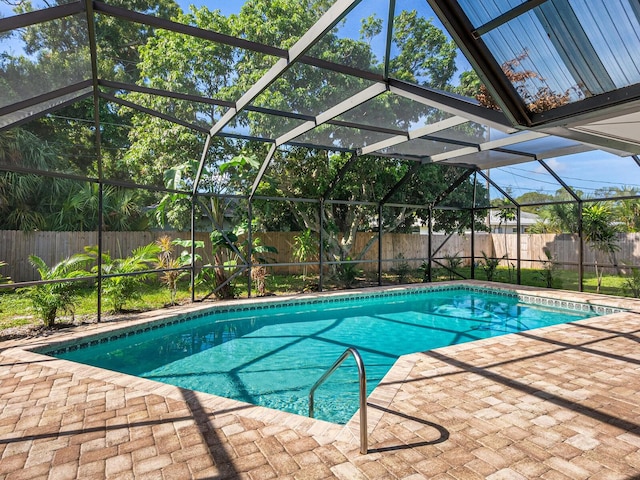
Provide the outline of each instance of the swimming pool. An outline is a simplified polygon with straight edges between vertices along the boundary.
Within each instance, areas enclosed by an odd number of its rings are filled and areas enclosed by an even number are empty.
[[[305,300],[272,301],[238,307],[221,307],[187,320],[177,319],[74,345],[60,347],[47,353],[57,357],[289,412],[308,415],[307,396],[312,385],[347,347],[356,346],[366,365],[369,394],[401,355],[580,319],[616,311],[587,304],[524,296],[503,290],[462,287],[415,288],[355,295],[333,295]],[[316,418],[342,423],[347,422],[358,408],[358,380],[355,365],[350,358],[316,393]]]

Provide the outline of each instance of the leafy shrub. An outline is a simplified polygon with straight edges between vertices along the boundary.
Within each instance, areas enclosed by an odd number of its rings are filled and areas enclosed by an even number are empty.
[[[399,253],[396,257],[398,261],[397,265],[394,270],[396,274],[398,279],[398,283],[400,284],[404,283],[410,271],[410,267],[408,263],[407,263],[403,254]]]
[[[429,261],[426,260],[422,262],[420,266],[420,270],[422,271],[422,282],[429,282],[430,265]]]
[[[310,229],[307,229],[294,237],[294,248],[292,253],[295,259],[300,262],[307,262],[314,258],[318,252],[318,242]],[[306,280],[307,270],[307,265],[303,265],[303,281]]]
[[[38,285],[30,288],[28,295],[35,311],[47,327],[52,327],[57,316],[60,311],[73,315],[78,298],[78,294],[82,283],[75,281],[55,282]],[[86,268],[91,260],[88,255],[76,254],[50,267],[39,257],[35,255],[29,255],[29,262],[37,269],[41,280],[56,280],[77,278],[87,275]]]
[[[631,294],[635,298],[640,298],[640,268],[636,267],[631,267],[630,273],[624,280],[624,288],[626,292]]]
[[[336,275],[337,280],[345,287],[348,288],[353,286],[356,282],[358,276],[361,275],[361,271],[358,268],[356,263],[343,263],[338,265],[337,264]],[[351,257],[347,257],[346,261],[351,261]]]
[[[452,255],[450,254],[445,254],[444,257],[448,271],[449,276],[449,280],[453,280],[455,277],[456,269],[462,265],[462,259],[458,256],[460,252],[457,252]]]
[[[179,269],[192,263],[192,254],[187,250],[182,250],[178,256],[175,256],[174,247],[178,246],[186,248],[191,246],[191,241],[184,241],[180,239],[173,240],[167,235],[163,235],[155,241],[160,250],[157,256],[156,265],[158,269],[168,269],[161,276],[161,282],[169,288],[170,296],[170,304],[175,306],[179,280],[189,274],[189,271]]]
[[[482,250],[483,260],[481,264],[485,274],[487,281],[493,281],[496,270],[501,260],[504,256],[501,258],[494,258],[488,257],[486,253]]]
[[[557,265],[550,250],[545,247],[543,251],[547,259],[542,261],[543,269],[539,273],[545,283],[547,288],[552,288],[554,281],[554,273],[557,267]]]
[[[140,286],[151,277],[151,273],[138,273],[149,269],[156,263],[160,248],[157,244],[152,243],[135,249],[129,257],[112,259],[108,252],[102,254],[102,275],[104,275],[102,282],[102,293],[111,304],[113,312],[120,313],[124,311],[125,304],[129,301],[141,298]],[[97,259],[97,246],[92,247],[85,247],[87,254]],[[91,270],[97,272],[97,265]]]

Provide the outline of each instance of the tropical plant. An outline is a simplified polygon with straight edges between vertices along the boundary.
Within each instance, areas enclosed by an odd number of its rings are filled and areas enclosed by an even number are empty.
[[[431,266],[429,261],[426,260],[422,262],[420,266],[420,270],[422,271],[422,282],[428,282],[429,280],[430,268]]]
[[[462,258],[458,257],[460,252],[456,252],[453,254],[444,254],[443,256],[448,270],[449,280],[453,280],[455,277],[456,269],[462,265]]]
[[[509,277],[509,282],[512,283],[512,270],[511,265],[512,265],[509,261],[509,257],[507,229],[507,224],[511,221],[516,220],[517,214],[515,210],[506,206],[509,203],[508,200],[504,199],[503,206],[498,210],[497,216],[499,220],[499,225],[501,228],[504,224],[503,234],[505,253],[503,258],[505,258],[507,262]]]
[[[101,261],[102,281],[102,292],[105,298],[110,301],[113,312],[120,313],[124,311],[125,304],[130,301],[141,298],[140,286],[148,279],[152,277],[150,272],[140,273],[150,269],[156,263],[160,248],[157,244],[151,243],[133,250],[130,256],[123,258],[112,258],[109,252],[103,252]],[[90,257],[96,259],[98,255],[97,245],[90,247],[85,247],[85,250]],[[91,271],[98,272],[97,264]]]
[[[626,232],[636,232],[640,231],[640,199],[636,198],[625,198],[614,201],[613,214],[617,222],[620,222]],[[626,196],[628,197],[640,195],[640,190],[633,187],[624,186],[622,187],[615,187],[607,196]]]
[[[619,249],[617,242],[617,228],[613,221],[612,211],[605,205],[600,203],[594,203],[584,207],[582,212],[583,228],[583,238],[592,248],[595,252],[595,269],[597,281],[597,287],[596,292],[600,292],[604,268],[599,265],[599,256],[606,255],[610,258],[612,264],[616,265],[615,254]]]
[[[0,229],[29,231],[46,229],[47,215],[50,211],[48,205],[55,194],[65,181],[57,178],[49,179],[39,175],[22,173],[10,171],[1,171],[0,176]],[[0,132],[0,163],[7,165],[25,167],[37,170],[55,169],[60,168],[59,158],[53,148],[45,140],[44,142],[35,135],[21,128],[16,128],[6,131]]]
[[[551,251],[548,247],[543,248],[543,253],[545,254],[546,260],[542,260],[543,269],[539,273],[545,284],[547,288],[552,288],[554,280],[554,273],[557,267],[557,264]]]
[[[29,255],[29,262],[37,269],[41,280],[52,282],[34,286],[29,289],[28,295],[37,314],[47,327],[52,327],[57,316],[60,311],[73,315],[78,298],[78,293],[83,284],[78,281],[68,280],[87,276],[86,268],[92,259],[89,255],[81,254],[75,254],[49,267],[42,258],[35,255]],[[58,283],[54,280],[64,280]]]
[[[410,266],[406,260],[403,253],[398,253],[395,258],[397,264],[393,270],[397,274],[398,283],[400,284],[404,283],[410,271]]]
[[[626,292],[631,294],[635,298],[640,298],[640,268],[636,267],[630,267],[630,273],[624,278],[624,288]]]
[[[335,277],[344,287],[349,288],[353,287],[357,279],[363,272],[357,267],[357,263],[353,263],[350,257],[347,257],[346,262],[338,265],[336,270]]]
[[[500,262],[504,257],[499,258],[495,258],[489,257],[483,250],[482,253],[483,259],[481,265],[485,274],[487,281],[493,281],[496,270]]]
[[[179,270],[187,265],[191,265],[193,256],[190,251],[185,249],[191,246],[191,240],[184,241],[178,238],[173,241],[169,235],[164,235],[155,240],[160,250],[157,256],[156,265],[157,269],[166,269],[161,275],[161,282],[166,285],[170,293],[170,304],[175,306],[179,280],[190,273],[186,270]],[[176,246],[183,248],[177,257],[174,251]]]
[[[302,232],[294,237],[294,248],[292,253],[295,259],[300,262],[308,262],[314,259],[318,252],[318,241],[311,229],[307,228]],[[303,281],[306,281],[307,269],[307,265],[303,265]]]
[[[239,252],[238,237],[237,233],[231,230],[223,231],[219,230],[215,230],[210,233],[210,237],[212,248],[211,254],[213,262],[203,266],[196,279],[198,284],[206,286],[220,299],[231,299],[236,297],[237,293],[237,289],[233,282],[239,273],[238,266]]]

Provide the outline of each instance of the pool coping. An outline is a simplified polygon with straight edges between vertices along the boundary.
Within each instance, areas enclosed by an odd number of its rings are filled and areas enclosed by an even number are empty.
[[[141,313],[137,318],[123,321],[88,325],[75,328],[71,331],[52,335],[48,338],[33,340],[19,346],[9,346],[2,354],[27,362],[45,363],[48,367],[132,389],[144,394],[155,394],[177,400],[193,399],[216,414],[233,413],[269,424],[285,426],[313,437],[322,445],[338,441],[359,445],[359,412],[345,425],[339,425],[298,415],[169,385],[154,381],[52,357],[39,352],[66,343],[83,339],[110,336],[113,332],[125,329],[133,329],[174,316],[178,318],[189,317],[219,308],[244,308],[256,303],[311,301],[315,299],[334,299],[345,296],[398,293],[409,290],[450,289],[465,286],[502,292],[506,295],[523,295],[537,299],[551,299],[555,301],[576,303],[576,297],[580,298],[579,303],[612,309],[611,315],[626,312],[640,313],[640,301],[631,298],[607,296],[560,290],[551,290],[532,287],[507,285],[488,282],[464,280],[429,284],[377,287],[335,292],[310,293],[297,295],[234,300],[213,305],[191,304],[170,309]],[[369,396],[367,400],[379,407],[389,407],[421,354],[417,352],[399,357],[392,367]],[[368,432],[375,430],[385,410],[368,408]],[[479,347],[482,343],[496,340],[490,338],[446,347],[448,351]],[[560,328],[562,324],[546,327],[540,330]],[[503,338],[518,334],[507,334]]]

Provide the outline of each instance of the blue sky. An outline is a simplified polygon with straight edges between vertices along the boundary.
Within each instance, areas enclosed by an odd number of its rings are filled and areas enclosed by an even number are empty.
[[[582,191],[585,196],[593,196],[595,190],[605,187],[628,187],[635,188],[640,192],[640,168],[631,157],[622,157],[601,151],[593,151],[584,153],[548,159],[544,161],[551,168],[573,189]],[[530,162],[490,170],[490,177],[503,188],[510,188],[514,196],[518,196],[527,191],[537,191],[548,194],[552,194],[561,187],[538,162]]]

